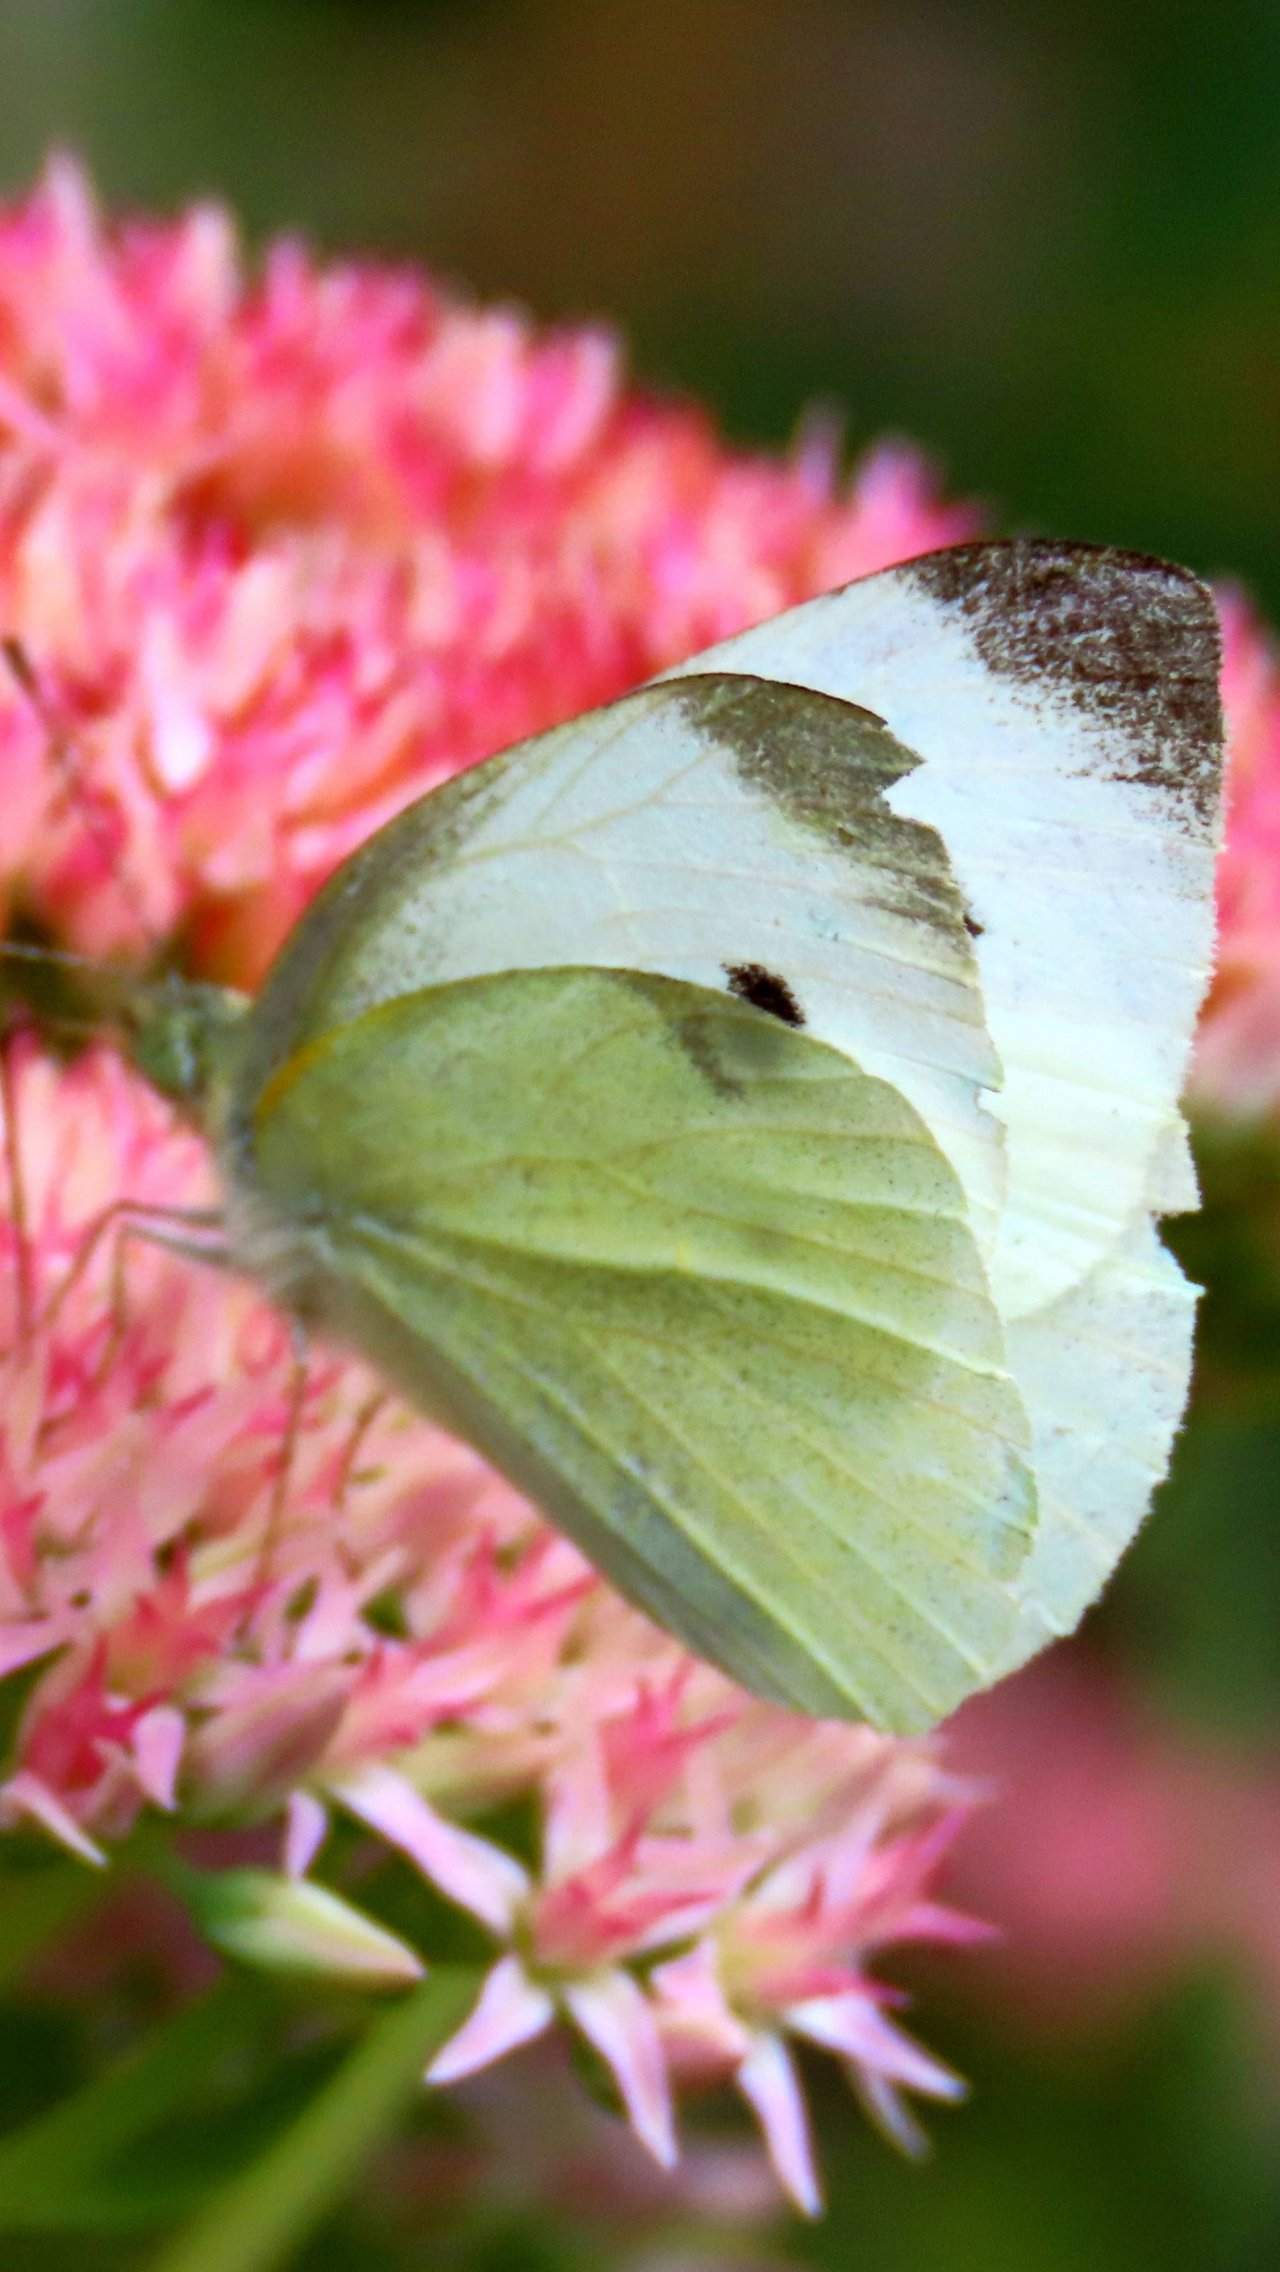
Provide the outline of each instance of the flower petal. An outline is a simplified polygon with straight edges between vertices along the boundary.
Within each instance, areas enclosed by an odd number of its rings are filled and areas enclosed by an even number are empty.
[[[829,1997],[815,1997],[789,2007],[784,2015],[790,2028],[823,2047],[837,2051],[860,2068],[938,2099],[957,2100],[966,2094],[963,2080],[927,2053],[888,2020],[868,1993],[856,1990]]]
[[[425,2080],[434,2086],[449,2083],[475,2072],[543,2032],[554,2016],[554,2002],[549,1992],[530,1981],[518,1957],[506,1956],[492,1969],[466,2022],[427,2067]]]
[[[253,1867],[215,1872],[185,1871],[179,1888],[208,1941],[241,1962],[270,1971],[325,1975],[359,1984],[406,1987],[423,1978],[426,1968],[416,1951],[351,1903],[319,1883]]]
[[[56,1839],[85,1861],[99,1867],[106,1867],[107,1857],[99,1846],[84,1833],[75,1819],[43,1782],[28,1770],[19,1770],[0,1787],[0,1799],[6,1807],[27,1815],[39,1823]]]
[[[663,2168],[672,2168],[678,2159],[669,2081],[660,2036],[652,2007],[631,1974],[614,1969],[565,1988],[564,2000],[579,2029],[609,2066],[620,2091],[633,2130]]]
[[[443,1893],[499,1934],[508,1934],[529,1891],[529,1878],[520,1864],[505,1851],[442,1818],[404,1777],[388,1767],[368,1765],[334,1786],[334,1797],[407,1855]]]
[[[142,1715],[135,1725],[130,1746],[133,1767],[139,1783],[146,1794],[157,1806],[169,1811],[174,1807],[177,1775],[186,1739],[187,1727],[185,1714],[173,1706],[157,1705]]]
[[[910,2159],[921,2159],[930,2149],[930,2140],[915,2120],[897,2088],[882,2076],[850,2063],[847,2070],[852,2085],[872,2121],[885,2137]]]
[[[720,1981],[715,1946],[704,1939],[680,1956],[653,1969],[649,1983],[657,1998],[659,2019],[665,2031],[668,2026],[711,2054],[738,2063],[749,2050],[752,2038],[748,2029],[731,2009]]]
[[[327,1809],[312,1793],[300,1788],[291,1793],[287,1801],[282,1863],[287,1875],[298,1878],[304,1876],[318,1853],[327,1834],[329,1821]]]
[[[814,2218],[822,2212],[822,2197],[813,2156],[808,2115],[799,2081],[790,2053],[779,2036],[763,2032],[757,2035],[750,2051],[736,2072],[737,2085],[754,2110],[765,2138],[771,2162],[782,2186],[803,2214]]]

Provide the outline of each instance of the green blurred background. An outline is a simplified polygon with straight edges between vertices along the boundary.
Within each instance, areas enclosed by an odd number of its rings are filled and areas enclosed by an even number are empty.
[[[212,191],[236,208],[250,237],[297,227],[319,246],[403,254],[546,315],[603,314],[629,336],[640,375],[699,395],[739,439],[780,442],[814,401],[840,411],[853,449],[885,430],[909,435],[933,453],[952,490],[980,497],[995,523],[1129,543],[1242,577],[1280,615],[1280,7],[1271,0],[1062,0],[1052,9],[1018,0],[577,0],[0,0],[0,186],[21,188],[54,141],[81,151],[109,200],[163,206]],[[1004,1993],[1000,1957],[985,1958],[962,1996],[966,1957],[932,1969],[922,2021],[977,2086],[923,2171],[899,2165],[817,2070],[833,2211],[812,2233],[775,2224],[715,2258],[724,2265],[806,2262],[876,2272],[1261,2272],[1280,2263],[1280,2026],[1231,1958],[1208,1948],[1201,1961],[1077,2024],[1029,2025]],[[1214,1212],[1186,1249],[1213,1287],[1200,1406],[1173,1485],[1090,1643],[1196,1743],[1227,1743],[1266,1789],[1280,1745],[1280,1178],[1270,1157],[1236,1152],[1209,1160]],[[607,2200],[536,2205],[517,2185],[446,2239],[434,2211],[390,2218],[371,2192],[313,2246],[306,2264],[542,2272],[625,2262],[673,2271],[694,2261],[686,2228],[615,2229]],[[13,2120],[53,2090],[71,2053],[64,2017],[11,2006],[0,2017],[0,2111]],[[32,2239],[4,2261],[17,2267],[140,2263],[133,2246]]]

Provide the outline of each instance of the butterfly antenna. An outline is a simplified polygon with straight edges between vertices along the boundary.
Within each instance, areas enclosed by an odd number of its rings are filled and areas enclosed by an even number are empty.
[[[309,1386],[311,1345],[305,1328],[299,1320],[289,1320],[291,1359],[286,1393],[285,1424],[258,1554],[255,1583],[258,1588],[266,1587],[272,1579],[286,1513],[289,1494],[295,1476]]]
[[[52,1036],[62,1033],[75,1042],[102,1037],[104,1031],[129,1031],[135,1021],[138,1002],[145,996],[148,982],[126,968],[70,951],[29,941],[0,939],[0,972],[10,962],[29,966],[38,972],[68,972],[87,979],[89,1006],[81,1009],[60,1007],[54,1000],[24,1002],[20,994],[0,1011],[0,1031],[7,1034],[24,1021],[24,1010],[41,1033]]]
[[[127,872],[121,869],[118,849],[104,827],[78,749],[42,683],[23,642],[13,634],[0,635],[0,654],[13,680],[35,714],[47,737],[50,754],[70,803],[80,814],[86,831],[114,888],[137,928],[140,942],[149,953],[155,945],[143,902]]]
[[[104,966],[101,959],[30,941],[14,940],[0,940],[0,959],[23,961],[96,975],[100,975]]]

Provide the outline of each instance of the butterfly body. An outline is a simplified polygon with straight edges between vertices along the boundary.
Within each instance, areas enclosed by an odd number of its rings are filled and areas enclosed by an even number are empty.
[[[188,1068],[223,1163],[232,1249],[294,1309],[363,1350],[409,1396],[467,1437],[545,1508],[631,1598],[756,1691],[813,1711],[923,1727],[1079,1618],[1142,1515],[1182,1410],[1194,1296],[1155,1237],[1154,1216],[1191,1193],[1177,1093],[1210,943],[1217,661],[1207,595],[1179,571],[1081,547],[963,547],[795,610],[671,677],[464,774],[396,819],[333,876],[247,1008],[184,996],[182,1049],[172,1039],[177,999],[153,1013],[151,1060]]]

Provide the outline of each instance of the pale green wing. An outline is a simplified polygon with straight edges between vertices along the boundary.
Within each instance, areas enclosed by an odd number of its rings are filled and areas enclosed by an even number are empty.
[[[990,1031],[1005,1074],[991,1108],[1007,1126],[1008,1198],[989,1274],[1007,1328],[1009,1361],[1032,1416],[1042,1532],[1026,1574],[1027,1614],[1014,1661],[1076,1623],[1132,1535],[1165,1468],[1187,1392],[1194,1293],[1153,1235],[1153,1216],[1194,1206],[1196,1193],[1178,1101],[1211,958],[1221,756],[1217,628],[1212,596],[1186,572],[1143,557],[1083,546],[1020,541],[960,546],[853,584],[728,641],[685,668],[760,672],[870,705],[923,762],[888,793],[892,806],[940,832],[967,904]]]
[[[963,905],[937,832],[891,813],[885,794],[915,762],[877,721],[849,704],[753,679],[716,677],[648,689],[506,753],[422,800],[378,835],[341,870],[295,933],[268,981],[255,1014],[261,1077],[310,1035],[413,988],[513,968],[589,965],[650,971],[719,990],[766,987],[809,1032],[900,1089],[930,1123],[961,1178],[980,1242],[992,1240],[1003,1190],[1003,1133],[981,1098],[1001,1077],[986,1027]]]
[[[926,1726],[984,1683],[1013,1642],[1012,1583],[1034,1525],[1025,1415],[1003,1369],[1002,1341],[958,1180],[912,1106],[836,1052],[734,998],[650,976],[576,969],[517,972],[402,996],[318,1037],[276,1072],[241,1131],[240,1193],[295,1297],[352,1338],[417,1400],[464,1434],[540,1502],[626,1594],[755,1691],[820,1714],[859,1714],[894,1729]]]

